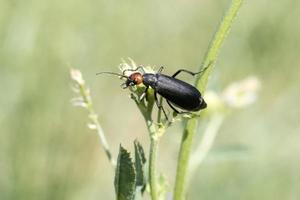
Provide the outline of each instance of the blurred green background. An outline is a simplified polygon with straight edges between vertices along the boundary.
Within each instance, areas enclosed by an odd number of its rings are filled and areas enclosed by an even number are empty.
[[[179,67],[197,71],[216,28],[230,1],[191,0],[161,1],[115,1],[95,0],[61,1],[29,0],[25,1],[11,0],[0,0],[0,86],[2,93],[0,100],[0,200],[35,199],[70,199],[74,200],[89,199],[114,199],[113,178],[114,172],[107,160],[95,133],[87,129],[87,114],[85,110],[71,106],[70,99],[75,96],[70,89],[71,83],[69,76],[70,66],[80,69],[91,90],[96,109],[100,116],[100,121],[106,133],[114,156],[118,153],[119,143],[132,150],[132,142],[136,137],[142,142],[148,152],[148,141],[145,123],[133,101],[128,98],[129,92],[120,88],[121,81],[114,77],[94,76],[97,71],[118,71],[117,67],[122,58],[130,57],[140,64],[158,66],[165,65],[165,74],[173,74]],[[213,155],[198,169],[189,186],[188,199],[226,199],[271,200],[278,199],[295,200],[300,198],[300,112],[299,103],[300,95],[299,86],[300,20],[300,3],[296,0],[279,1],[261,0],[245,1],[229,36],[223,47],[210,83],[210,89],[220,91],[233,81],[242,79],[250,75],[256,75],[262,82],[262,88],[257,102],[250,107],[236,111],[226,119],[216,140],[213,150],[229,145],[243,145],[249,149],[242,158],[213,159]],[[176,126],[171,128],[160,143],[159,168],[173,183],[182,125],[179,121]]]

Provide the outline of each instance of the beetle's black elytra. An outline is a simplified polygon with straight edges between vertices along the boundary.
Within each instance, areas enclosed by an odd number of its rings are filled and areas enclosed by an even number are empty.
[[[147,87],[140,98],[142,100],[145,96],[149,87],[153,88],[155,100],[158,108],[162,110],[167,119],[167,116],[162,106],[158,103],[157,93],[166,99],[168,104],[175,112],[180,114],[183,113],[198,111],[207,107],[206,103],[202,97],[200,92],[193,86],[181,80],[175,78],[180,72],[185,72],[194,76],[204,71],[195,73],[187,70],[183,69],[178,70],[173,76],[169,76],[161,73],[163,68],[161,67],[157,73],[144,73],[136,72],[140,67],[136,68],[138,69],[126,71],[136,71],[129,76],[125,76],[124,71],[122,75],[117,73],[109,72],[102,72],[97,74],[106,73],[116,75],[126,79],[125,83],[122,84],[124,89],[130,86],[138,85],[142,83]],[[179,112],[175,107],[181,108],[185,112]]]

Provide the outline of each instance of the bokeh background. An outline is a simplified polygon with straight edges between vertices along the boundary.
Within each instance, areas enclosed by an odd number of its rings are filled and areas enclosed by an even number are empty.
[[[0,106],[0,200],[49,199],[114,199],[113,178],[114,172],[101,148],[96,134],[87,128],[87,114],[85,110],[71,106],[70,100],[74,95],[70,88],[69,68],[74,67],[80,69],[91,90],[96,110],[99,114],[101,123],[107,135],[112,151],[115,157],[120,143],[132,150],[132,141],[136,138],[140,140],[148,152],[148,139],[145,124],[133,101],[128,98],[129,92],[120,88],[121,81],[111,76],[96,76],[95,73],[101,71],[117,71],[122,58],[132,57],[138,64],[157,66],[165,65],[165,74],[173,74],[179,67],[197,71],[216,28],[230,0],[151,1],[81,0],[76,1],[14,0],[0,0],[0,87],[1,91]],[[207,160],[199,167],[190,184],[188,194],[189,199],[231,199],[272,200],[276,199],[295,200],[300,198],[300,110],[299,106],[300,92],[299,87],[300,11],[299,0],[280,1],[262,0],[245,1],[229,36],[223,47],[210,82],[210,89],[221,91],[231,82],[242,79],[250,75],[255,75],[261,80],[262,86],[257,102],[247,108],[235,111],[227,117],[213,147],[213,151],[232,145],[242,145],[248,150],[238,157],[229,155],[224,159],[214,159],[214,154],[210,154]],[[171,186],[174,180],[175,166],[181,133],[182,125],[179,121],[163,138],[160,145],[159,168],[168,178]]]

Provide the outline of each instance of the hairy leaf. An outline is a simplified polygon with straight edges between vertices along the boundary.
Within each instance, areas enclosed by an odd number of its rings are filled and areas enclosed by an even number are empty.
[[[146,162],[146,160],[143,148],[140,143],[136,140],[134,142],[135,156],[135,160],[136,178],[136,185],[144,187],[146,184],[145,176],[144,171],[144,166]]]
[[[115,190],[117,198],[115,199],[120,200],[134,200],[135,193],[136,179],[136,175],[134,167],[134,163],[133,163],[131,158],[130,157],[130,153],[120,145],[119,153],[118,158],[116,169],[115,180],[114,179]]]

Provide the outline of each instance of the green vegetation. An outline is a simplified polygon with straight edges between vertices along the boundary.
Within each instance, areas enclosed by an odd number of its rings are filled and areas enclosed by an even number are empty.
[[[0,199],[39,199],[115,199],[113,179],[115,172],[108,161],[105,152],[99,146],[98,136],[86,127],[87,121],[86,110],[74,108],[69,101],[74,95],[70,89],[69,68],[80,68],[91,90],[95,112],[99,114],[98,119],[105,133],[113,157],[117,158],[120,141],[124,147],[134,153],[132,142],[137,138],[144,147],[150,146],[148,136],[143,118],[133,101],[128,97],[129,92],[120,88],[121,81],[114,77],[94,76],[97,71],[116,71],[121,58],[131,57],[139,64],[165,66],[165,74],[173,74],[179,67],[197,71],[215,29],[228,5],[229,1],[138,1],[129,3],[125,1],[31,1],[0,1],[0,64],[1,88],[4,92],[0,101]],[[214,124],[219,124],[218,135],[201,165],[195,168],[187,189],[188,199],[237,199],[265,200],[282,199],[296,200],[300,195],[298,173],[300,166],[299,152],[300,128],[299,121],[300,111],[298,107],[300,75],[298,56],[300,44],[298,37],[300,29],[296,22],[299,18],[300,6],[298,1],[246,1],[220,54],[206,93],[212,91],[221,96],[225,88],[234,81],[243,79],[252,74],[261,80],[261,91],[256,102],[247,108],[226,110],[224,115],[214,119]],[[157,167],[167,178],[172,186],[175,181],[175,167],[183,129],[182,122],[178,121],[160,139]],[[210,122],[204,120],[199,125],[199,131],[195,135],[194,141],[196,150],[207,127],[211,127]],[[179,78],[192,82],[191,78],[183,75]],[[207,109],[207,118],[219,116],[211,116]],[[145,148],[146,156],[149,150]]]

